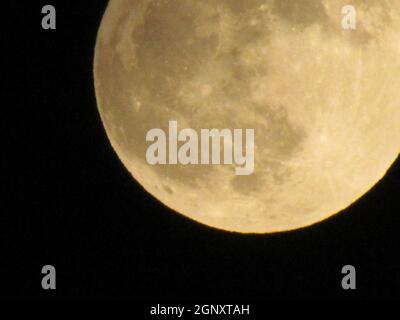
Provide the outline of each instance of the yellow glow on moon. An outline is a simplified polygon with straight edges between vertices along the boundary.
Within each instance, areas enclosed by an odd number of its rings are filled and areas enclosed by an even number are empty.
[[[170,208],[194,220],[220,229],[245,233],[268,233],[295,229],[319,222],[348,207],[374,186],[385,174],[397,157],[400,149],[400,0],[352,0],[357,12],[357,30],[342,29],[342,7],[349,4],[347,0],[302,0],[110,0],[98,34],[94,64],[96,95],[101,116],[109,138],[117,154],[135,179],[150,193]],[[169,120],[178,120],[179,129],[224,128],[255,128],[255,172],[249,176],[235,176],[232,166],[187,166],[181,165],[151,166],[146,161],[146,133],[153,128],[160,128],[167,132]]]

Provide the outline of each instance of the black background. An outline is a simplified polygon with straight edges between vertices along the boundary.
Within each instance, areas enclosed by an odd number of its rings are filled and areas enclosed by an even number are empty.
[[[400,184],[400,165],[399,160],[385,178],[370,192],[345,212],[310,228],[288,233],[261,236],[230,234],[200,225],[170,211],[144,191],[132,178],[111,148],[101,123],[96,105],[92,72],[93,57],[96,35],[107,0],[97,1],[30,1],[14,3],[3,18],[6,47],[3,52],[4,72],[7,84],[3,87],[2,126],[5,139],[2,150],[2,195],[0,219],[1,234],[0,281],[0,296],[11,298],[127,298],[152,301],[218,299],[335,298],[345,299],[364,298],[400,298],[400,229],[398,192]],[[45,291],[41,287],[41,267],[49,263],[57,268],[57,291]],[[357,268],[357,291],[344,291],[341,287],[341,268],[348,263]],[[48,3],[57,8],[57,30],[42,30],[41,25],[41,7]]]

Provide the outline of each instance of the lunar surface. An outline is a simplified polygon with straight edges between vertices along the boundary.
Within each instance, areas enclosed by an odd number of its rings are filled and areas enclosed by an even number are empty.
[[[317,223],[345,209],[371,189],[384,175],[397,158],[400,148],[400,0],[352,0],[357,13],[357,29],[345,30],[342,26],[342,9],[349,1],[332,0],[110,0],[102,21],[97,40],[94,65],[96,96],[101,117],[112,146],[133,177],[152,195],[173,210],[203,224],[224,230],[245,233],[269,233],[296,229]],[[232,165],[151,165],[146,162],[147,132],[156,127],[168,132],[168,122],[176,120],[180,128],[255,129],[255,169],[252,175],[236,176]]]

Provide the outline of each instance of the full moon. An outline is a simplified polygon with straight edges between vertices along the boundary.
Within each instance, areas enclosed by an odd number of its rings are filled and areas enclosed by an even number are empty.
[[[110,0],[98,32],[94,63],[94,74],[97,103],[109,140],[122,162],[136,180],[151,194],[168,207],[185,216],[211,227],[241,233],[272,233],[310,226],[344,210],[370,190],[384,175],[397,158],[400,148],[400,0],[353,0],[355,28],[344,28],[346,0]],[[247,176],[235,175],[234,165],[150,165],[146,160],[146,151],[149,145],[145,134],[157,127],[168,133],[168,123],[176,120],[180,129],[254,129],[254,173]]]

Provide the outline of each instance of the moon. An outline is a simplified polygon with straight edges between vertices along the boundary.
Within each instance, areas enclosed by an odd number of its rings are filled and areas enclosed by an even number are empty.
[[[400,0],[352,0],[356,13],[356,29],[344,29],[342,8],[348,4],[347,0],[111,0],[103,17],[97,38],[94,63],[94,77],[97,102],[102,121],[114,150],[134,178],[152,195],[169,208],[200,223],[222,230],[243,233],[270,233],[292,230],[312,225],[344,210],[370,190],[386,173],[398,156],[400,148],[400,10]],[[177,120],[180,129],[222,128],[251,128],[255,130],[255,169],[253,175],[236,176],[231,165],[149,165],[146,160],[146,133],[155,127],[167,131],[170,120]]]

